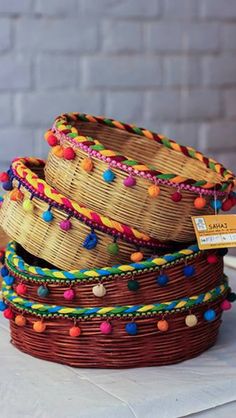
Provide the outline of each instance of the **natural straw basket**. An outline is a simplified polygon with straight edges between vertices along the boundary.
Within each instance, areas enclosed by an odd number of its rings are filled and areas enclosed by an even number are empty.
[[[133,125],[125,124],[115,120],[78,113],[69,113],[57,118],[52,129],[45,134],[45,138],[52,147],[45,169],[45,174],[47,182],[66,195],[88,206],[92,209],[104,214],[109,213],[111,217],[141,230],[162,241],[167,241],[189,242],[195,239],[190,216],[214,213],[214,209],[229,210],[235,203],[235,199],[230,193],[235,183],[235,176],[214,160],[208,158],[191,147],[182,146],[164,136]]]
[[[102,216],[60,194],[36,174],[34,167],[37,167],[36,172],[44,169],[44,161],[32,158],[26,159],[15,159],[8,173],[9,180],[3,184],[8,190],[15,188],[5,195],[0,214],[0,223],[6,233],[32,254],[44,259],[59,268],[70,270],[76,268],[88,268],[92,266],[113,265],[128,262],[131,256],[139,259],[157,252],[166,246],[133,228],[115,221],[107,216]]]
[[[80,308],[75,309],[51,305],[36,304],[18,296],[4,284],[3,291],[4,301],[0,303],[5,318],[10,319],[12,343],[22,351],[39,358],[78,367],[117,368],[163,365],[180,362],[198,355],[215,343],[221,321],[222,310],[229,308],[230,303],[227,299],[229,290],[226,282],[204,294],[178,300],[152,305],[84,309]]]
[[[68,307],[75,307],[79,305],[84,307],[103,306],[114,306],[118,300],[121,305],[129,304],[133,305],[153,303],[158,300],[171,300],[175,298],[189,297],[194,294],[204,293],[220,284],[223,277],[223,255],[227,252],[224,250],[214,251],[199,251],[197,245],[152,260],[109,268],[72,271],[59,271],[54,268],[42,267],[45,263],[29,254],[12,241],[7,248],[4,267],[2,273],[8,283],[12,284],[14,290],[26,299],[33,300],[37,303],[57,304],[62,305],[66,303]],[[74,292],[71,300],[66,299],[65,292],[70,289]]]

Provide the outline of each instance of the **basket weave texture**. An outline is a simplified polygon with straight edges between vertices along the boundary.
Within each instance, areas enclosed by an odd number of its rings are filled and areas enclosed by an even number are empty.
[[[162,241],[168,241],[189,242],[194,239],[194,233],[191,221],[191,216],[214,213],[210,203],[214,198],[216,193],[219,200],[226,199],[235,182],[234,175],[217,162],[206,157],[192,148],[181,146],[160,134],[155,134],[143,128],[139,128],[109,119],[76,113],[63,115],[56,120],[52,130],[53,134],[64,149],[71,147],[75,150],[75,158],[70,160],[66,159],[53,148],[59,149],[57,145],[51,149],[45,169],[46,181],[65,194],[101,213],[109,213],[111,217],[141,230]],[[106,183],[103,178],[103,173],[110,168],[115,175],[115,179],[111,183]],[[147,189],[154,184],[158,185],[160,193],[156,198],[151,198]],[[93,169],[89,172],[83,169],[83,161],[88,157],[93,161]],[[197,209],[194,205],[194,200],[200,196],[204,196],[205,206],[201,209]],[[128,175],[134,177],[136,184],[132,187],[124,187],[124,182]],[[181,200],[176,202],[171,199],[171,195],[176,192],[181,193]]]

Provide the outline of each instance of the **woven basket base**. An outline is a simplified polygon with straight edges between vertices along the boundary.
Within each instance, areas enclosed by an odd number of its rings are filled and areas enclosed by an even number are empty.
[[[112,335],[102,335],[99,328],[102,319],[96,318],[81,322],[82,333],[80,337],[74,338],[70,337],[68,331],[73,324],[69,319],[53,319],[46,320],[47,327],[44,333],[35,333],[32,328],[35,317],[27,316],[27,326],[19,327],[11,320],[11,343],[20,350],[35,357],[75,367],[102,368],[121,368],[136,367],[159,366],[177,363],[197,356],[215,344],[221,320],[221,310],[218,302],[210,303],[210,307],[216,309],[217,317],[213,322],[207,322],[202,319],[202,313],[206,308],[199,307],[193,311],[199,316],[199,323],[194,328],[189,328],[185,325],[184,320],[186,313],[181,312],[170,318],[170,329],[164,333],[158,331],[156,325],[157,317],[138,318],[134,321],[138,324],[138,334],[134,336],[128,335],[125,330],[126,319],[115,319],[111,321],[114,326]]]

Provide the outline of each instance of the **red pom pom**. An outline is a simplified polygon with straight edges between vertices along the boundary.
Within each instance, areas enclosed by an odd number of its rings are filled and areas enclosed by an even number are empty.
[[[180,192],[176,191],[177,192],[174,192],[171,196],[172,201],[177,202],[181,201],[182,199],[182,194]]]
[[[25,285],[22,283],[21,283],[17,285],[16,288],[16,293],[20,295],[25,295],[27,291],[27,289],[26,285]]]
[[[231,198],[226,199],[222,204],[222,208],[220,208],[224,211],[228,211],[233,207],[233,203]]]
[[[56,146],[58,143],[58,139],[52,134],[50,134],[47,138],[47,140],[48,144],[52,147]]]
[[[10,309],[12,308],[8,308],[4,310],[3,314],[5,318],[10,320],[14,318],[14,314],[12,310]]]
[[[218,261],[218,257],[214,254],[210,254],[209,256],[208,254],[207,260],[209,264],[216,264]]]
[[[9,175],[5,172],[1,172],[0,175],[0,182],[8,182],[10,180]]]
[[[76,154],[72,147],[68,147],[64,149],[63,152],[63,157],[68,160],[73,160],[75,158]]]
[[[0,263],[3,263],[4,261],[5,255],[5,251],[4,250],[0,250]]]

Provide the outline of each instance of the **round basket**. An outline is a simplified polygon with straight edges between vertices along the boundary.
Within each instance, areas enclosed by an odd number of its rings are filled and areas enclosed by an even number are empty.
[[[78,367],[116,368],[150,366],[162,365],[180,362],[198,355],[215,343],[221,321],[222,310],[228,309],[230,304],[227,299],[229,291],[227,281],[204,294],[163,303],[133,306],[121,306],[97,308],[71,308],[53,305],[39,304],[20,297],[4,283],[3,292],[4,301],[0,303],[5,317],[10,320],[12,343],[22,351],[34,356],[44,359]]]
[[[0,223],[5,232],[32,254],[47,261],[59,268],[69,270],[76,268],[88,268],[92,266],[107,266],[129,262],[131,257],[139,261],[145,256],[149,256],[157,253],[162,249],[166,248],[166,245],[161,243],[136,229],[120,223],[106,216],[102,216],[81,205],[67,198],[48,185],[42,178],[42,173],[44,166],[44,161],[32,158],[16,159],[7,174],[8,180],[2,186],[10,190],[5,196],[0,213]],[[41,176],[36,175],[41,172]]]
[[[92,209],[104,214],[109,213],[113,218],[142,230],[161,241],[168,241],[189,242],[195,238],[191,220],[191,216],[206,214],[211,214],[219,209],[230,210],[235,202],[235,197],[230,194],[235,184],[235,176],[215,160],[209,159],[199,152],[190,147],[182,146],[164,136],[133,125],[128,125],[111,119],[76,113],[72,113],[63,115],[56,119],[52,129],[45,134],[46,139],[52,147],[45,169],[46,181],[64,194],[88,206]]]
[[[128,265],[122,265],[109,268],[72,271],[61,271],[54,268],[46,267],[44,263],[29,254],[12,241],[7,248],[5,260],[5,267],[1,270],[7,284],[11,284],[15,292],[26,299],[33,300],[37,303],[57,304],[61,305],[65,304],[69,307],[81,306],[85,307],[102,306],[114,306],[118,300],[121,305],[130,304],[134,305],[143,304],[148,304],[161,300],[169,300],[178,298],[189,297],[194,294],[206,293],[209,288],[217,287],[222,281],[223,275],[223,255],[227,252],[222,250],[217,252],[207,251],[199,251],[197,245],[154,259]]]

